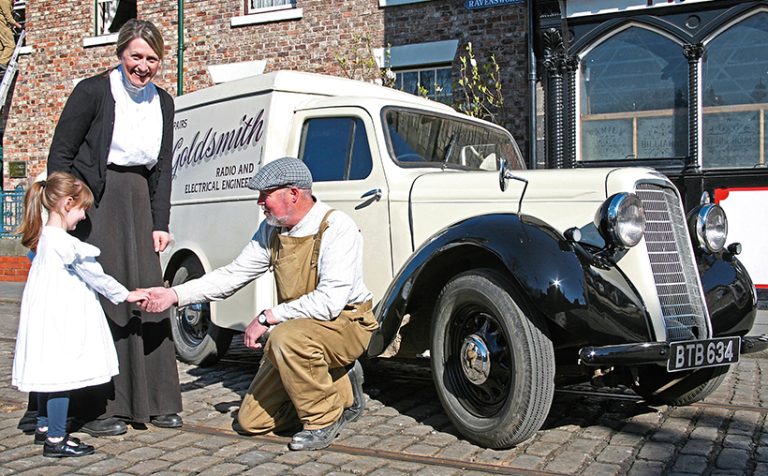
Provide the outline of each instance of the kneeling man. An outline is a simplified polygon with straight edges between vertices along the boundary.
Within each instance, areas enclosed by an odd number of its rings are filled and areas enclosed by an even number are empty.
[[[363,282],[363,241],[359,229],[348,215],[332,209],[311,195],[312,177],[304,163],[298,159],[287,157],[265,164],[249,182],[249,188],[259,191],[258,203],[263,209],[266,220],[262,222],[253,238],[234,261],[199,278],[171,288],[151,288],[151,298],[145,305],[149,311],[158,312],[176,304],[180,306],[224,299],[272,268],[275,276],[279,305],[262,311],[245,330],[245,346],[254,349],[260,348],[259,338],[271,327],[259,369],[244,398],[238,414],[238,423],[243,430],[250,433],[278,432],[301,426],[302,430],[294,435],[289,445],[291,450],[312,450],[327,447],[340,432],[344,424],[357,418],[363,410],[362,370],[357,360],[366,350],[373,331],[378,327],[372,311],[372,295]]]

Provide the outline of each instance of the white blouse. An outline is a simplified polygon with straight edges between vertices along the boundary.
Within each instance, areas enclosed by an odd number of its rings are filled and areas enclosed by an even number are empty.
[[[156,164],[161,145],[163,129],[163,122],[159,96],[153,82],[142,88],[134,87],[124,75],[122,66],[119,66],[109,74],[112,95],[115,101],[115,118],[112,138],[107,163],[123,166],[143,165],[150,169]]]

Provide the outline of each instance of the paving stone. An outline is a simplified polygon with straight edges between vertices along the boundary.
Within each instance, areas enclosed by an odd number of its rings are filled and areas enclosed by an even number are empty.
[[[415,476],[467,476],[472,473],[466,473],[465,471],[453,468],[440,467],[434,466],[427,466],[422,469],[416,471],[412,473]]]
[[[315,462],[308,462],[293,469],[291,473],[296,475],[303,476],[321,476],[334,469],[334,466],[328,464],[324,464]]]
[[[274,455],[268,452],[257,450],[253,450],[248,452],[247,452],[240,455],[234,459],[234,462],[241,463],[247,466],[252,466],[261,464],[274,458]]]
[[[749,459],[749,452],[744,450],[728,448],[724,448],[717,457],[715,463],[717,468],[730,470],[733,469],[744,470],[748,467]]]
[[[708,457],[712,452],[715,446],[715,440],[693,439],[687,441],[680,451],[681,454]]]
[[[191,473],[192,472],[197,473],[219,463],[216,460],[207,456],[197,456],[180,461],[170,467],[169,470],[174,471]]]
[[[248,476],[282,476],[287,474],[292,468],[289,466],[283,464],[271,463],[265,463],[249,470],[241,474]]]
[[[165,451],[160,458],[168,461],[175,462],[183,461],[206,453],[205,449],[194,447],[185,447],[178,449],[165,449]]]
[[[584,474],[606,476],[616,476],[621,475],[625,472],[620,465],[609,464],[605,463],[601,463],[597,462],[589,465],[584,472]]]
[[[592,457],[586,454],[580,452],[576,452],[568,450],[558,455],[555,459],[551,461],[542,468],[548,471],[552,471],[557,473],[572,474],[578,474],[584,465],[593,461]]]
[[[602,449],[602,450],[595,459],[598,462],[603,463],[607,463],[615,465],[621,465],[634,459],[636,452],[634,448],[625,446],[617,446],[613,445]]]
[[[663,470],[665,466],[663,463],[652,461],[648,461],[636,460],[632,465],[627,473],[628,476],[642,476],[657,475],[662,474]]]
[[[439,447],[418,443],[419,444],[412,445],[404,449],[402,453],[411,454],[425,456],[430,456],[434,455],[440,451]]]
[[[752,437],[750,436],[738,434],[729,434],[724,437],[722,442],[722,446],[726,448],[732,448],[739,449],[747,451],[751,450],[753,446]]]
[[[173,463],[169,461],[158,459],[154,459],[150,460],[134,463],[132,466],[125,468],[125,471],[138,475],[153,475],[170,467]]]
[[[64,466],[60,466],[48,465],[49,466],[40,467],[17,473],[15,473],[19,476],[55,476],[65,474],[72,469]]]
[[[118,458],[108,458],[103,460],[79,469],[77,473],[90,474],[100,476],[102,475],[111,474],[118,471],[122,471],[132,465],[132,463]]]
[[[390,462],[379,458],[363,458],[348,462],[339,468],[341,471],[353,473],[355,474],[366,475],[378,469],[387,465]]]
[[[643,459],[657,461],[667,461],[675,452],[675,446],[669,443],[647,442],[640,450],[638,454],[638,458]]]
[[[543,442],[537,442],[527,447],[526,453],[536,456],[542,457],[546,457],[553,454],[562,448],[562,446],[555,443]]]
[[[123,460],[134,462],[144,461],[158,458],[163,455],[164,451],[158,448],[148,447],[141,446],[137,448],[127,451],[118,455]]]
[[[705,471],[708,465],[708,461],[706,457],[693,455],[680,455],[676,460],[672,468],[673,471],[680,472],[698,474],[704,474]]]

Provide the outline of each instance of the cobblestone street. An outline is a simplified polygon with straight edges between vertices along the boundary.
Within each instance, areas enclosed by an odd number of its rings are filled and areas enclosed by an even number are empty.
[[[19,308],[14,302],[0,303],[0,377],[4,383],[0,389],[0,474],[175,475],[281,474],[314,475],[369,474],[384,475],[549,474],[585,475],[718,474],[740,475],[768,474],[768,434],[765,427],[768,410],[768,385],[764,382],[768,366],[766,355],[746,356],[731,371],[721,388],[704,402],[688,407],[647,407],[632,393],[584,393],[585,387],[559,389],[545,426],[535,437],[511,450],[489,450],[470,444],[457,434],[444,414],[432,386],[427,365],[367,362],[365,390],[369,401],[361,419],[347,426],[331,448],[314,452],[292,452],[287,449],[288,438],[273,436],[243,437],[231,431],[232,417],[255,371],[257,358],[236,344],[224,362],[205,369],[179,364],[183,395],[185,427],[180,430],[129,427],[127,435],[100,439],[81,435],[98,450],[91,456],[54,461],[42,457],[40,447],[32,445],[32,436],[22,434],[15,426],[25,407],[26,396],[9,386],[14,342],[9,323]]]

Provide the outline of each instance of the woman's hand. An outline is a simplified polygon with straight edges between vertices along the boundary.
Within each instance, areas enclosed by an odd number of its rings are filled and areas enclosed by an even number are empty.
[[[164,251],[170,242],[171,238],[170,234],[168,232],[160,231],[153,231],[152,234],[155,252],[160,252]]]

